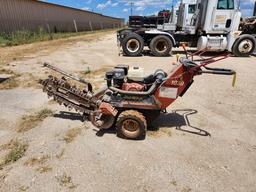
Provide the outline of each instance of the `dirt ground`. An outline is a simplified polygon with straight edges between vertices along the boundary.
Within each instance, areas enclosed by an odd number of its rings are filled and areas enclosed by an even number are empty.
[[[46,78],[50,71],[42,67],[42,62],[48,62],[77,75],[83,75],[89,70],[94,72],[87,77],[98,87],[103,84],[104,71],[117,64],[126,64],[143,67],[148,75],[155,70],[161,68],[167,71],[173,67],[172,63],[176,60],[175,56],[158,58],[148,55],[134,58],[130,57],[118,56],[115,35],[112,31],[93,35],[8,48],[0,48],[1,74],[10,75],[11,79],[0,84],[0,164],[0,191],[91,191],[100,192],[104,191],[115,192],[125,191],[158,192],[172,191],[183,192],[232,192],[256,192],[256,100],[256,58],[230,58],[212,65],[213,66],[231,68],[237,71],[237,87],[231,87],[232,77],[211,75],[203,75],[195,78],[195,83],[185,95],[168,108],[169,113],[160,117],[153,125],[159,131],[148,131],[147,138],[142,141],[130,141],[117,138],[114,131],[100,132],[89,123],[82,123],[80,116],[73,112],[48,100],[47,96],[41,91],[37,81],[41,78]],[[48,115],[49,111],[53,111],[53,115]],[[10,160],[6,159],[9,153]]]

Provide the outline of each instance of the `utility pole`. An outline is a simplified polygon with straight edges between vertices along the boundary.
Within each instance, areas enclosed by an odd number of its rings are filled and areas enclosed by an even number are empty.
[[[131,10],[131,17],[133,14],[133,8],[134,2],[130,2]]]
[[[254,11],[253,16],[256,16],[256,2],[255,0]]]

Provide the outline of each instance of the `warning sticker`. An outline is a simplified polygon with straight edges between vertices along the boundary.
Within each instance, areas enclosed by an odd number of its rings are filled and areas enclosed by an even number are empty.
[[[176,99],[178,95],[178,88],[165,87],[161,87],[160,92],[160,97],[167,98]]]

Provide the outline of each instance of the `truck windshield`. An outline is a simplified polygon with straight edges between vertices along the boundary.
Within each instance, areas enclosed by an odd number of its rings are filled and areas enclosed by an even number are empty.
[[[195,13],[196,7],[196,5],[189,5],[188,13],[191,14]]]
[[[225,9],[223,10],[228,9],[234,9],[234,0],[218,0],[218,4],[217,9]]]

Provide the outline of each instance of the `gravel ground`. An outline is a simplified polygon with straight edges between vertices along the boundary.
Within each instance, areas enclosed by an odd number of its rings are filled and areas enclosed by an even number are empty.
[[[4,160],[10,149],[5,145],[14,139],[27,143],[28,147],[22,157],[16,161],[5,164],[0,170],[0,191],[93,191],[97,192],[106,191],[112,192],[135,191],[150,192],[157,191],[198,192],[215,191],[256,192],[256,105],[255,100],[256,74],[256,57],[244,58],[231,57],[212,66],[232,68],[238,72],[237,84],[235,88],[231,87],[232,78],[225,76],[203,75],[195,78],[195,82],[189,91],[168,108],[169,114],[163,115],[154,123],[153,127],[160,127],[158,132],[149,131],[146,140],[140,141],[130,141],[117,138],[114,132],[101,133],[88,122],[82,124],[80,116],[48,100],[46,96],[39,88],[36,81],[40,78],[46,78],[49,73],[46,69],[42,68],[42,63],[46,61],[72,73],[79,74],[88,70],[97,70],[97,75],[90,77],[100,85],[106,69],[117,64],[126,64],[144,67],[147,75],[160,68],[168,71],[173,67],[172,63],[176,60],[175,56],[158,58],[148,55],[134,58],[118,56],[114,34],[109,32],[99,35],[73,39],[65,42],[59,41],[48,42],[9,48],[0,48],[1,53],[7,62],[2,61],[1,67],[19,75],[16,79],[16,84],[10,89],[1,88],[0,93],[0,159]],[[33,128],[25,132],[17,132],[17,128],[24,115],[30,116],[45,108],[52,110],[55,114],[44,119]]]

